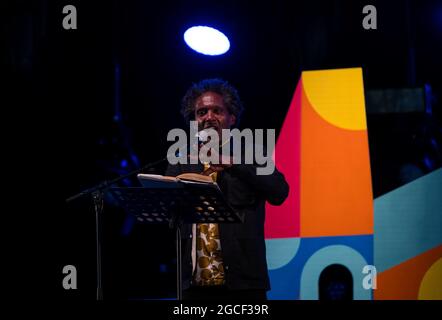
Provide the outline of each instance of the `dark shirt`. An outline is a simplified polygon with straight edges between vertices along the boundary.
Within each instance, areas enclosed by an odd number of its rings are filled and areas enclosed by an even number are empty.
[[[237,164],[218,173],[217,182],[225,198],[229,204],[243,219],[243,223],[219,224],[220,239],[224,264],[226,286],[230,289],[258,289],[269,290],[270,286],[267,269],[265,241],[264,237],[265,205],[266,200],[273,205],[281,205],[288,196],[289,187],[284,177],[277,169],[270,175],[257,175],[255,165]],[[182,265],[183,275],[183,290],[187,289],[191,285],[192,277],[192,261],[191,257],[192,241],[192,228],[190,224],[185,224],[182,229],[183,257]],[[203,164],[178,164],[168,166],[165,174],[172,176],[190,172],[199,173],[203,171]]]

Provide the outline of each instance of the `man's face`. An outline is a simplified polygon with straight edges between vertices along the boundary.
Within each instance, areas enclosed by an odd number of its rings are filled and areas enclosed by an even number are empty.
[[[230,129],[231,126],[235,124],[236,118],[233,114],[230,114],[227,108],[224,104],[222,96],[216,93],[208,91],[204,93],[196,100],[195,115],[195,119],[198,123],[198,129],[201,130],[209,128],[215,129],[218,133],[220,138],[221,138],[222,129]]]

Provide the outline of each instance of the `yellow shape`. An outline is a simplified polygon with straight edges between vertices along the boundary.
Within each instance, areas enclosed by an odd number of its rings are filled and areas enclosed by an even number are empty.
[[[342,129],[355,130],[366,130],[365,104],[363,88],[362,68],[350,68],[348,69],[343,69],[320,71],[307,71],[302,73],[302,79],[305,92],[311,104],[317,113],[326,121]]]
[[[442,300],[442,258],[440,258],[432,265],[426,273],[420,285],[418,299],[421,300]]]

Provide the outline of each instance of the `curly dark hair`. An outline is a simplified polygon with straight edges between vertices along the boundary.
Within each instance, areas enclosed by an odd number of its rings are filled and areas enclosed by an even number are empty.
[[[196,100],[203,94],[207,92],[214,92],[222,96],[225,105],[230,113],[234,115],[236,119],[235,126],[239,124],[240,117],[244,109],[236,89],[226,81],[218,78],[212,79],[205,79],[197,83],[194,83],[188,90],[182,100],[181,113],[186,121],[194,120],[195,114],[195,108]]]

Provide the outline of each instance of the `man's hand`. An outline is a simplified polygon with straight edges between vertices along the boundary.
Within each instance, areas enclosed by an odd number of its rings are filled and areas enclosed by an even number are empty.
[[[217,164],[211,163],[209,164],[209,168],[202,172],[202,174],[207,175],[209,175],[214,172],[218,172],[222,171],[227,168],[231,167],[233,164],[233,157],[231,156],[220,155],[218,154],[217,158],[219,159]],[[189,159],[191,159],[195,160],[193,155],[188,155]],[[211,152],[214,152],[212,148]]]
[[[209,175],[214,172],[218,172],[222,171],[227,168],[231,167],[233,164],[233,157],[231,156],[219,155],[219,153],[217,159],[219,159],[217,164],[211,163],[209,164],[209,168],[208,168],[201,174],[208,175]]]

